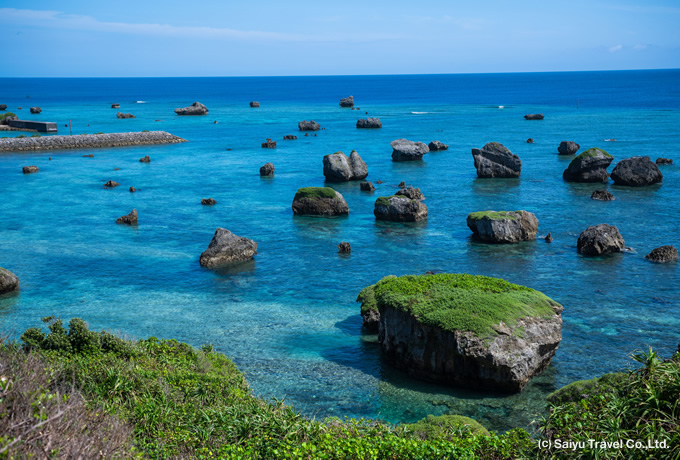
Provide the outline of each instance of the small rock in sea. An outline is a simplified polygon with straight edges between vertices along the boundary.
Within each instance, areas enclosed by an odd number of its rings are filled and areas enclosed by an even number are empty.
[[[678,250],[674,246],[670,245],[666,245],[653,249],[645,258],[653,262],[664,263],[678,260]]]
[[[111,108],[115,109],[119,109],[120,108],[120,104],[118,103],[113,103],[111,106]]]
[[[663,176],[658,167],[648,156],[640,156],[620,160],[612,171],[611,177],[616,185],[636,187],[647,186],[662,182]]]
[[[606,224],[600,224],[596,226],[591,226],[581,233],[577,241],[577,249],[579,253],[590,256],[597,256],[614,252],[622,252],[625,247],[625,242],[617,227]]]
[[[300,131],[317,131],[321,129],[320,125],[316,122],[312,120],[313,121],[308,121],[304,120],[300,122],[299,121],[298,126]]]
[[[401,181],[398,185],[399,188],[404,188],[406,186],[405,181]]]
[[[130,192],[132,193],[136,192],[136,188],[133,186],[132,185],[129,189]]]
[[[353,109],[354,104],[354,100],[353,96],[350,95],[350,96],[343,98],[340,100],[339,105],[342,107],[352,107]]]
[[[22,110],[22,107],[17,107],[18,110]]]
[[[551,232],[549,232],[547,236],[545,238],[546,243],[552,243],[553,241],[553,237],[551,236]]]
[[[349,242],[342,242],[337,246],[338,248],[338,252],[341,253],[351,253],[351,247]]]
[[[664,158],[657,158],[655,162],[658,165],[669,165],[673,164],[673,160],[672,159]]]
[[[13,273],[5,269],[0,267],[0,295],[16,290],[19,286],[19,280],[17,276]]]
[[[305,136],[309,136],[309,133],[305,133]]]
[[[199,262],[202,267],[213,268],[232,263],[251,260],[256,253],[258,244],[254,241],[244,237],[239,237],[228,230],[223,228],[218,227],[207,249],[201,254]]]
[[[613,194],[607,190],[594,190],[591,196],[591,199],[603,201],[611,201],[615,200],[615,198]]]
[[[359,119],[356,124],[356,128],[362,128],[373,129],[382,128],[382,123],[380,119],[378,118],[369,118],[365,119]]]
[[[151,161],[149,156],[147,154],[146,156],[140,159],[139,162],[146,163],[150,163],[150,161]]]
[[[266,141],[261,144],[262,149],[263,148],[267,148],[274,149],[276,148],[276,141],[272,141],[272,139],[268,138],[267,137]]]
[[[117,171],[121,169],[116,167],[115,166],[114,171]]]
[[[477,174],[479,178],[516,178],[520,176],[522,164],[521,159],[503,145],[497,142],[489,142],[480,149],[472,149],[472,154],[474,161],[474,165],[477,170]]]
[[[51,161],[51,157],[48,157],[48,161]]]
[[[35,114],[40,114],[42,110],[40,107],[30,107],[30,113]]]
[[[578,143],[571,141],[562,141],[558,147],[558,151],[560,155],[573,155],[579,150],[580,146]]]
[[[539,222],[534,213],[521,210],[519,211],[484,211],[471,213],[467,217],[467,225],[473,233],[483,241],[487,243],[504,244],[535,240],[538,228]]]
[[[119,183],[112,180],[110,180],[104,184],[105,187],[109,187],[111,188],[116,187],[120,185]]]
[[[375,190],[375,188],[372,183],[373,182],[361,182],[360,185],[360,190],[362,191],[366,191],[371,192]]]
[[[265,176],[271,176],[274,174],[275,168],[273,164],[274,163],[269,162],[265,164],[260,168],[260,176],[264,177]]]
[[[27,166],[23,167],[23,173],[26,174],[35,173],[39,171],[39,170],[37,166]]]
[[[5,111],[7,109],[7,105],[5,104],[0,104],[0,111]]]
[[[429,147],[425,144],[421,142],[415,142],[405,139],[398,139],[391,142],[390,144],[393,149],[392,156],[392,161],[415,161],[422,160],[424,154],[429,153]]]
[[[439,151],[448,150],[449,146],[437,140],[433,141],[428,144],[429,151]]]
[[[217,203],[218,202],[214,199],[212,198],[208,198],[206,199],[201,199],[201,204],[204,205],[213,205]]]
[[[138,222],[138,215],[136,209],[133,209],[131,213],[127,215],[119,217],[116,221],[117,224],[121,224],[136,225]]]
[[[251,101],[249,104],[251,108],[258,108],[260,107],[260,103],[257,101]]]
[[[214,124],[218,124],[218,121],[216,120],[215,119]]]
[[[377,180],[376,182],[377,184],[381,184],[384,182],[380,180]]]
[[[234,149],[230,148],[226,148],[226,151],[231,151]]]
[[[395,196],[404,196],[412,200],[416,200],[420,201],[425,200],[425,196],[422,193],[419,188],[407,187],[408,188],[403,188],[399,190],[395,193]]]
[[[542,113],[540,114],[528,114],[523,117],[527,120],[542,120],[544,119],[544,115]]]
[[[94,156],[93,154],[85,154],[87,155],[82,155],[82,157],[91,158],[95,157]]]
[[[178,108],[173,111],[179,115],[206,115],[209,111],[206,106],[198,102],[194,102],[192,105],[184,108]]]
[[[116,115],[118,119],[123,119],[136,118],[133,114],[129,113],[116,112],[118,113]]]
[[[534,139],[532,138],[528,138],[526,142],[527,143],[532,144],[534,143]]]
[[[314,136],[317,137],[317,134],[315,132]]]
[[[296,140],[298,139],[297,136],[293,135],[284,135],[283,139],[286,140]]]
[[[368,114],[367,110],[365,113],[366,114]]]

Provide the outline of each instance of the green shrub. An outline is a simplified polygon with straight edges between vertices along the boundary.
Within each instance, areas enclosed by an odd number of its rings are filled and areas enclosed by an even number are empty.
[[[18,116],[14,113],[10,112],[5,112],[7,113],[0,114],[0,121],[4,120],[6,118],[11,117],[15,118]]]
[[[26,138],[27,136],[23,134],[19,135],[15,138]]]
[[[452,437],[455,434],[468,433],[478,435],[489,435],[489,431],[478,422],[470,418],[458,415],[445,415],[437,416],[429,415],[428,417],[412,424],[404,425],[404,427],[423,439],[444,439]]]
[[[38,133],[35,133],[33,134],[29,137],[36,138],[42,137],[42,135]]]

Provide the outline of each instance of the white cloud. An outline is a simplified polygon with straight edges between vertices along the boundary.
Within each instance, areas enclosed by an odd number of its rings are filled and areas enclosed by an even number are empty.
[[[619,44],[614,46],[613,46],[609,48],[609,52],[614,53],[622,50],[623,49],[623,45]]]
[[[643,50],[648,48],[648,45],[642,44],[637,44],[633,46],[633,50]]]

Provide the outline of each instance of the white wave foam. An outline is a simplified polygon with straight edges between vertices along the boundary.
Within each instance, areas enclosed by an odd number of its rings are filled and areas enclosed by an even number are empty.
[[[427,114],[431,112],[421,112],[413,111],[409,113],[414,114]]]

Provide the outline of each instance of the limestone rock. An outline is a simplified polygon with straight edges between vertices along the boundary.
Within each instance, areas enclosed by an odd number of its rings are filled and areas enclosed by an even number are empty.
[[[5,104],[0,104],[0,111],[5,111],[7,109],[7,105]]]
[[[121,184],[112,180],[108,180],[104,185],[106,187],[107,187],[111,188],[116,187],[120,185]]]
[[[648,186],[662,181],[663,176],[657,165],[651,161],[650,157],[644,156],[624,159],[618,162],[610,175],[616,185],[621,185],[635,187]]]
[[[19,286],[19,280],[17,276],[13,273],[5,269],[0,267],[0,295],[16,290]]]
[[[117,112],[116,115],[118,119],[125,119],[136,118],[133,114],[129,113],[127,113]]]
[[[113,103],[111,106],[111,108],[115,109],[119,109],[120,108],[120,104],[118,103]]]
[[[553,242],[553,238],[551,234],[551,232],[549,232],[547,236],[545,238],[546,243],[551,243]]]
[[[449,145],[443,143],[437,140],[430,142],[428,146],[430,151],[439,151],[448,150],[449,146]]]
[[[664,263],[678,260],[678,250],[674,246],[670,245],[666,245],[653,249],[645,258],[653,262]]]
[[[142,158],[140,158],[139,162],[146,163],[150,163],[150,157],[147,155]]]
[[[272,139],[268,138],[267,138],[265,142],[261,144],[262,149],[263,148],[266,148],[275,149],[277,144],[276,141],[272,141]]]
[[[30,107],[30,113],[33,114],[40,114],[42,110],[40,107]]]
[[[519,157],[511,153],[506,147],[499,143],[495,142],[489,142],[481,149],[472,149],[472,154],[478,177],[483,178],[516,178],[520,176],[522,163]]]
[[[341,253],[351,253],[351,246],[349,242],[342,242],[337,246],[338,248],[338,252]]]
[[[133,209],[131,213],[127,215],[119,217],[116,221],[117,224],[121,224],[136,225],[138,222],[138,215],[136,209]]]
[[[134,186],[130,186],[132,187],[129,187],[129,192],[133,193],[137,191],[137,190]]]
[[[404,196],[412,200],[416,200],[420,201],[425,200],[425,196],[422,193],[419,188],[415,188],[408,186],[410,187],[403,188],[399,190],[394,194],[397,196]]]
[[[581,233],[577,242],[577,248],[579,253],[590,256],[598,256],[604,254],[623,251],[625,247],[625,242],[617,227],[606,224],[600,224],[596,226],[591,226]]]
[[[497,212],[493,211],[478,212],[469,214],[467,218],[467,224],[471,231],[484,242],[491,243],[517,243],[523,241],[535,240],[539,223],[534,213],[521,210],[508,212],[504,211]]]
[[[249,104],[251,108],[258,108],[260,107],[260,103],[256,101],[251,101]]]
[[[374,214],[377,220],[400,222],[414,222],[426,219],[428,214],[428,208],[422,201],[410,199],[406,196],[399,196],[396,195],[388,197],[379,197],[374,204]]]
[[[274,174],[275,168],[273,164],[274,163],[269,162],[265,164],[260,168],[260,176],[271,176]]]
[[[526,142],[527,143],[532,144],[534,143],[534,139],[532,138],[528,138]]]
[[[201,199],[201,204],[203,205],[207,205],[212,206],[210,205],[214,205],[218,202],[214,199],[212,198],[208,198],[206,199]]]
[[[523,117],[527,120],[542,120],[544,119],[544,115],[542,113],[540,114],[528,114]]]
[[[23,170],[23,174],[28,174],[35,173],[39,171],[39,168],[36,166],[26,166],[21,170]]]
[[[359,119],[356,124],[357,129],[358,128],[364,128],[373,129],[382,128],[382,123],[380,119],[378,118],[374,118],[368,117],[370,118],[363,119]]]
[[[338,192],[328,187],[307,187],[298,189],[292,204],[292,208],[295,215],[308,216],[317,216],[330,217],[344,215],[349,213],[349,208],[343,196]]]
[[[179,115],[206,115],[209,111],[206,106],[199,102],[194,102],[191,106],[176,109],[173,111]]]
[[[360,185],[360,190],[363,191],[373,192],[375,189],[375,188],[372,182],[361,182]]]
[[[298,139],[297,136],[293,135],[284,135],[283,139],[286,140],[296,140]]]
[[[218,227],[208,247],[200,256],[200,265],[207,268],[213,268],[232,263],[251,260],[257,251],[258,244],[252,240],[244,237],[239,237],[228,230],[223,228]]]
[[[299,121],[298,126],[300,131],[317,131],[321,129],[321,127],[317,122],[313,121],[308,121],[304,120],[300,122]]]
[[[607,169],[613,160],[613,156],[601,149],[595,148],[591,148],[580,154],[572,160],[563,174],[563,180],[570,182],[607,182],[609,177]]]
[[[323,156],[323,173],[327,181],[332,182],[338,182],[364,179],[368,174],[367,166],[358,153],[353,150],[348,158],[343,152],[338,152]]]
[[[658,165],[671,165],[673,164],[673,160],[672,159],[664,158],[657,158],[655,162]]]
[[[405,139],[398,139],[391,142],[391,145],[393,149],[392,156],[392,161],[413,161],[422,160],[423,155],[429,152],[428,146],[422,142],[415,142]]]
[[[339,103],[340,107],[353,107],[354,105],[354,100],[353,96],[350,95],[350,96],[343,98],[342,97]]]
[[[591,196],[591,199],[603,201],[611,201],[615,200],[615,198],[613,194],[607,190],[594,190]]]
[[[562,141],[558,147],[558,151],[560,155],[573,155],[579,150],[580,146],[578,143],[571,141]]]

